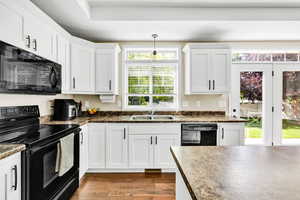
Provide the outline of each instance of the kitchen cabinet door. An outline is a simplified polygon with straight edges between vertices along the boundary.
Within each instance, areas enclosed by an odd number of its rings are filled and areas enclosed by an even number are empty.
[[[79,174],[79,178],[81,179],[87,171],[88,169],[88,150],[89,152],[88,145],[88,129],[87,125],[86,125],[79,127],[81,128],[80,137],[80,153]]]
[[[129,135],[129,168],[144,168],[142,169],[149,168],[153,168],[153,140],[154,140],[153,136],[149,135]]]
[[[66,93],[70,92],[70,45],[69,40],[60,36],[58,36],[57,39],[57,61],[62,67],[62,93]]]
[[[5,42],[16,46],[22,48],[24,48],[22,36],[22,23],[23,17],[16,12],[12,9],[11,9],[6,5],[2,2],[0,2],[0,26],[2,27],[0,33],[0,40]]]
[[[94,79],[94,71],[93,73],[94,65],[94,49],[90,47],[82,45],[83,44],[77,44],[72,42],[71,47],[71,64],[70,62],[71,68],[71,90],[74,92],[83,93],[81,94],[89,93],[93,93],[94,91],[94,84],[95,86]]]
[[[190,89],[190,93],[199,93],[208,92],[210,87],[211,87],[210,78],[209,67],[210,69],[210,51],[208,50],[191,50],[190,57],[190,76],[188,80],[186,81],[190,81],[189,85]]]
[[[114,49],[116,48],[106,49],[101,49],[97,48],[96,53],[96,63],[95,67],[96,75],[96,86],[95,86],[97,95],[98,94],[118,94],[118,51]]]
[[[211,87],[213,92],[220,93],[228,92],[229,91],[230,83],[230,75],[231,55],[230,50],[226,49],[225,50],[219,49],[221,50],[213,50],[211,54],[211,81],[212,87]]]
[[[21,200],[21,153],[17,153],[4,159],[0,161],[0,170],[1,168],[0,177],[1,177],[0,182],[1,189],[0,190],[0,195],[1,199],[8,200]]]
[[[225,124],[219,124],[219,133],[218,135],[220,139],[219,140],[219,144],[222,146],[237,146],[244,145],[244,124],[242,123],[231,123]]]
[[[119,124],[108,124],[107,127],[106,148],[106,167],[109,168],[127,168],[128,166],[128,140],[127,125]]]
[[[173,158],[171,154],[170,147],[180,145],[179,142],[179,136],[177,135],[158,135],[153,137],[155,138],[154,145],[155,145],[154,150],[154,168],[173,168],[175,167],[175,163]]]
[[[42,57],[56,62],[56,35],[54,31],[46,24],[44,24],[37,19],[37,18],[33,16],[29,13],[25,13],[24,18],[24,34],[23,36],[25,44],[25,49],[34,53]]]
[[[105,168],[105,163],[106,137],[106,126],[105,124],[97,123],[90,123],[92,124],[88,124],[88,133],[89,131],[88,138],[89,143],[88,148],[88,168],[91,169],[98,169]]]

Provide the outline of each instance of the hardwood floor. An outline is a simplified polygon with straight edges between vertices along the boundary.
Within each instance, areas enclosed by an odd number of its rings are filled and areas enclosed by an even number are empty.
[[[132,173],[128,174],[87,174],[83,179],[78,190],[76,191],[71,200],[175,200],[175,173],[150,174],[138,173]]]

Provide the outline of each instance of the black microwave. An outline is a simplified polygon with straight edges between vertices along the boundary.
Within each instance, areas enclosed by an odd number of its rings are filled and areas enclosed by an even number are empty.
[[[46,94],[48,95],[61,93],[61,65],[43,58],[27,51],[6,43],[1,41],[0,42],[0,93],[30,94]]]

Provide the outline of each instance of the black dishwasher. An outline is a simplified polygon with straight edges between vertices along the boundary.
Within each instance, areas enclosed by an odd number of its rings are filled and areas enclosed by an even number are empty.
[[[217,132],[218,128],[217,124],[182,124],[181,129],[181,146],[217,146]]]

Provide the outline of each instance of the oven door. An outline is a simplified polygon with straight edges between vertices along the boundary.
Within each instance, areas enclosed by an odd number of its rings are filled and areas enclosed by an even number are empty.
[[[39,145],[31,149],[30,161],[29,162],[29,191],[30,189],[29,198],[31,200],[45,200],[52,199],[74,176],[74,174],[78,173],[79,161],[79,135],[75,133],[74,138],[74,160],[73,167],[63,175],[59,176],[56,170],[57,155],[59,139],[46,144]]]

